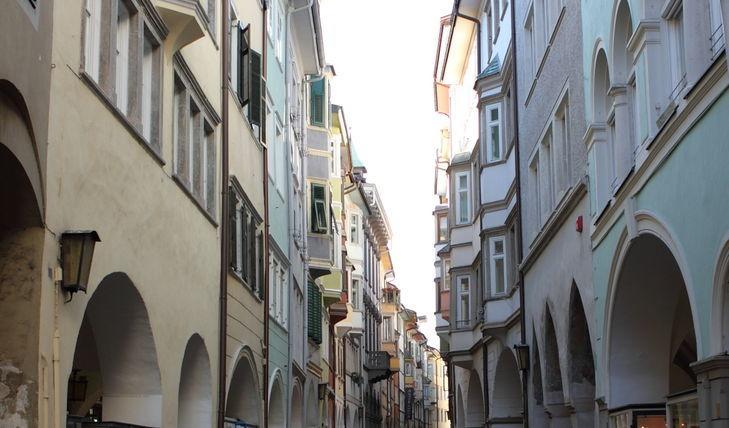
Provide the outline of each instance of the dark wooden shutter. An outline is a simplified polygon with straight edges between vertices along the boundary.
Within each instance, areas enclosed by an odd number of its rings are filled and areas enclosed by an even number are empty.
[[[324,99],[325,83],[323,78],[310,83],[310,121],[312,125],[323,126],[324,120]]]
[[[249,113],[249,122],[254,125],[261,127],[262,105],[262,81],[261,76],[262,68],[261,55],[257,52],[250,50],[250,90]]]
[[[237,236],[236,219],[236,209],[238,201],[236,194],[232,187],[229,187],[229,216],[230,220],[229,224],[230,228],[229,243],[229,254],[230,262],[229,260],[230,267],[234,270],[236,270],[237,254],[237,249],[236,240]]]
[[[28,0],[28,1],[33,9],[36,9],[37,7],[38,0]]]
[[[256,249],[257,244],[256,223],[255,219],[251,216],[250,226],[249,224],[250,229],[248,234],[249,236],[249,241],[248,243],[249,247],[248,256],[244,262],[250,266],[249,271],[249,284],[255,291],[257,283],[257,262],[258,264]]]
[[[249,250],[248,241],[254,237],[248,237],[248,223],[250,215],[244,207],[240,212],[241,218],[241,249],[242,253],[241,262],[241,266],[239,266],[242,276],[250,285],[249,268],[247,261],[249,257]]]
[[[251,65],[250,52],[250,24],[244,28],[238,28],[238,50],[237,54],[238,58],[238,82],[236,82],[238,96],[242,106],[244,106],[250,102],[251,88],[250,69]]]
[[[264,234],[262,230],[258,234],[258,293],[259,299],[264,300],[264,293],[266,288],[264,283],[265,277],[264,254],[265,250],[263,238]]]

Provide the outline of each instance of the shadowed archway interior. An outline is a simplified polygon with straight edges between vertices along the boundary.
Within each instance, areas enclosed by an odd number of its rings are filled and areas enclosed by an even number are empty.
[[[151,427],[161,427],[162,401],[160,375],[155,344],[146,307],[139,293],[127,275],[114,272],[103,279],[88,303],[77,341],[72,372],[69,379],[67,401],[69,415],[88,420],[113,421]]]
[[[491,409],[491,418],[513,418],[522,416],[523,406],[522,402],[521,379],[513,352],[508,349],[504,349],[500,355],[496,366],[494,379]]]
[[[178,428],[194,428],[213,424],[212,383],[211,373],[208,353],[203,340],[198,334],[194,334],[189,340],[187,344],[182,365],[178,401]]]
[[[272,385],[268,406],[269,406],[269,417],[268,421],[269,427],[276,428],[283,428],[286,426],[285,419],[285,403],[283,395],[283,390],[280,377],[276,377]]]
[[[227,399],[225,417],[229,419],[255,425],[260,423],[259,412],[259,405],[260,399],[256,379],[257,374],[253,367],[249,358],[244,354],[239,358],[231,377]]]
[[[609,333],[609,356],[610,408],[640,403],[664,403],[667,396],[696,388],[696,378],[690,366],[696,359],[696,340],[690,303],[681,271],[671,251],[660,239],[652,235],[641,235],[633,241],[628,249],[617,280]]]

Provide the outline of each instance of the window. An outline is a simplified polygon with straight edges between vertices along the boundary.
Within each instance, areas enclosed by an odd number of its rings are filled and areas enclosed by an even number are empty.
[[[493,41],[494,44],[498,38],[500,30],[500,22],[501,18],[500,5],[501,0],[493,0],[493,34],[494,32]]]
[[[270,294],[271,298],[269,302],[269,315],[279,323],[283,328],[287,327],[288,315],[288,298],[289,294],[287,276],[287,270],[283,264],[278,260],[275,254],[269,251],[269,256],[270,264],[269,269],[270,281]]]
[[[496,295],[503,294],[506,290],[505,246],[505,241],[503,236],[489,238],[489,249],[490,261],[489,265],[490,271],[491,295]]]
[[[466,327],[470,324],[470,276],[457,276],[458,292],[457,315],[457,328]]]
[[[492,48],[494,39],[493,34],[493,11],[491,1],[488,1],[486,5],[485,14],[485,20],[487,35],[487,39],[486,43],[487,49],[487,58],[490,60],[492,53]]]
[[[529,186],[531,189],[531,198],[534,207],[533,211],[535,221],[536,229],[534,232],[535,236],[541,225],[542,208],[540,182],[540,164],[539,153],[537,150],[530,164]]]
[[[537,70],[537,63],[536,54],[537,50],[536,31],[534,27],[534,9],[532,5],[527,15],[527,18],[525,24],[526,44],[527,44],[526,48],[528,63],[526,64],[527,76],[531,77],[535,77]]]
[[[328,230],[327,225],[327,200],[324,185],[312,183],[311,186],[311,206],[312,232],[326,234]]]
[[[486,106],[483,110],[483,124],[485,133],[486,149],[486,160],[488,163],[502,160],[504,156],[501,120],[501,110],[500,105],[496,104],[494,105]]]
[[[456,182],[456,224],[464,224],[470,222],[470,208],[469,185],[469,176],[468,172],[461,172],[456,174],[455,178]]]
[[[508,271],[508,276],[509,284],[514,284],[517,282],[518,270],[517,248],[518,242],[516,234],[516,225],[511,225],[508,231],[508,240],[507,244],[508,258],[508,263],[507,267]]]
[[[554,206],[554,172],[552,146],[552,129],[550,128],[547,132],[542,141],[540,149],[540,161],[542,168],[539,185],[542,204],[541,221],[544,222],[551,212]]]
[[[437,214],[437,225],[438,229],[437,242],[444,242],[448,240],[448,231],[447,214]]]
[[[382,330],[382,337],[384,342],[391,342],[393,339],[393,335],[392,318],[388,316],[387,317],[383,317]]]
[[[556,114],[555,121],[555,134],[554,138],[555,142],[555,186],[558,199],[561,199],[561,197],[570,185],[570,152],[569,129],[569,106],[566,99]]]
[[[92,79],[98,83],[100,79],[100,59],[101,53],[100,49],[101,33],[101,26],[102,2],[94,0],[86,0],[84,14],[85,39],[84,52],[84,70]]]
[[[119,110],[126,115],[128,114],[129,82],[130,56],[130,46],[134,46],[130,41],[130,33],[131,17],[132,13],[124,0],[118,2],[117,8],[116,33],[115,72],[115,84],[116,104]]]
[[[215,208],[215,138],[214,129],[210,121],[201,109],[201,103],[197,102],[197,97],[179,75],[175,73],[175,84],[174,101],[176,113],[173,118],[173,135],[175,147],[175,178],[189,191],[191,195],[207,213],[214,216]]]
[[[310,83],[310,124],[316,126],[324,126],[326,105],[325,100],[325,83],[323,78],[316,79]]]
[[[443,264],[443,290],[447,292],[450,288],[450,272],[451,264],[450,260],[446,259]]]
[[[359,244],[359,216],[353,213],[350,218],[350,241],[355,244]]]
[[[262,281],[261,261],[263,257],[263,241],[259,238],[263,235],[260,229],[262,220],[249,203],[241,189],[237,186],[231,186],[229,190],[230,198],[230,218],[231,222],[230,251],[230,266],[233,274],[242,280],[254,291],[259,291],[259,295],[262,295],[261,285]]]
[[[685,55],[684,34],[683,15],[682,11],[683,5],[679,1],[672,15],[669,16],[668,21],[670,70],[671,74],[672,91],[670,95],[670,99],[675,99],[679,94],[685,83],[684,77],[685,75]]]
[[[710,25],[711,33],[711,37],[710,37],[712,48],[713,58],[715,58],[724,50],[725,44],[725,40],[723,28],[723,21],[721,7],[721,0],[710,0],[711,26]]]
[[[360,309],[360,297],[361,289],[360,280],[358,279],[353,279],[352,282],[352,300],[351,302],[354,309]]]
[[[142,126],[142,133],[145,139],[153,145],[157,145],[157,136],[159,132],[159,122],[157,118],[158,113],[155,104],[159,97],[159,83],[160,63],[159,44],[149,30],[145,28],[143,47],[142,82],[142,97],[141,104]]]

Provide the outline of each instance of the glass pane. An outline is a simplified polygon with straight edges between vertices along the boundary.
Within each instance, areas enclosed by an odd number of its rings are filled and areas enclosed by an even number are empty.
[[[498,293],[504,292],[505,288],[504,279],[504,259],[495,260],[495,267],[494,265],[495,273],[495,291]]]
[[[504,251],[504,244],[503,240],[495,240],[494,243],[494,255],[502,255]]]
[[[685,401],[669,404],[669,410],[671,417],[671,427],[680,428],[699,428],[698,407],[698,400],[694,398]],[[646,425],[647,428],[651,428],[655,425]]]
[[[458,185],[459,189],[466,189],[467,185],[467,176],[465,175],[460,175],[458,178]]]
[[[499,117],[499,113],[498,109],[494,108],[495,109],[490,110],[490,120],[493,121],[498,121]]]
[[[490,127],[491,147],[491,156],[492,160],[496,160],[501,158],[500,145],[500,134],[498,125]]]

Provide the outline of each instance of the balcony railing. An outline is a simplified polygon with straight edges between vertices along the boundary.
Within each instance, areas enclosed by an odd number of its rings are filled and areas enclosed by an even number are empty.
[[[375,351],[373,352],[368,352],[365,363],[365,368],[368,370],[390,370],[390,356],[388,352],[384,351]]]

